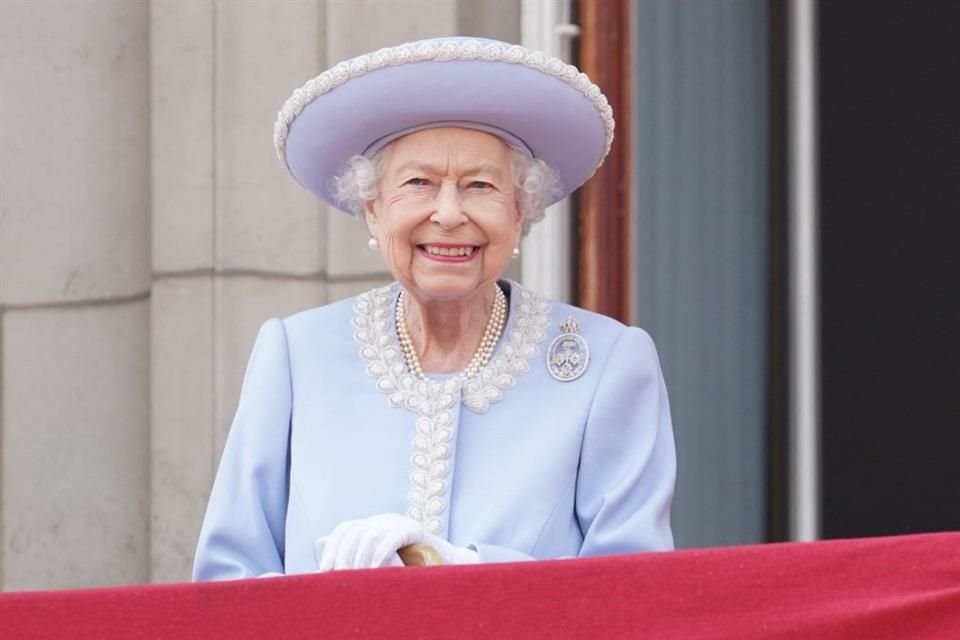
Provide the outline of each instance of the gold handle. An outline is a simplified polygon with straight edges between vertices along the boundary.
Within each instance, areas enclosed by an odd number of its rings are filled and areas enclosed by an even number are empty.
[[[405,566],[425,566],[442,565],[443,561],[442,556],[431,546],[424,544],[412,544],[401,548],[397,552]]]

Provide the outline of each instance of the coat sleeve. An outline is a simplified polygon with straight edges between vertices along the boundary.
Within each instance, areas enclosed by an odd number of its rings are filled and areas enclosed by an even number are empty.
[[[237,411],[230,430],[215,479],[201,531],[193,569],[193,578],[198,581],[243,578],[284,572],[285,519],[288,500],[289,459],[288,452],[291,412],[291,391],[290,368],[286,334],[282,321],[274,319],[265,323],[260,330],[247,367]]]
[[[670,510],[676,475],[676,454],[668,398],[655,347],[649,335],[638,328],[628,326],[617,340],[607,361],[588,418],[582,446],[576,493],[576,515],[584,536],[580,556],[587,556],[673,549],[673,540],[670,522]]]
[[[667,394],[655,347],[649,335],[640,329],[627,327],[617,339],[605,363],[585,426],[575,492],[575,515],[584,537],[578,556],[589,556],[673,549],[673,541],[670,523],[670,510],[676,475],[676,454]],[[517,550],[492,545],[472,544],[483,562],[521,561],[531,557]]]

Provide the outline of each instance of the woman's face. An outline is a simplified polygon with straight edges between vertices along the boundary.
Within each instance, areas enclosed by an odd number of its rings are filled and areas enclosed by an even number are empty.
[[[422,303],[467,299],[483,291],[502,275],[520,238],[522,219],[515,200],[509,148],[497,137],[480,131],[460,128],[436,128],[419,131],[397,139],[385,150],[383,174],[379,184],[379,196],[366,205],[366,218],[371,234],[376,237],[391,272],[410,294]]]

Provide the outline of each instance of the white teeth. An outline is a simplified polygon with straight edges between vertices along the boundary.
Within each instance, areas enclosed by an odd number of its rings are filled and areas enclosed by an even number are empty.
[[[439,247],[431,245],[425,245],[424,247],[427,253],[432,255],[449,256],[468,256],[472,254],[475,248],[471,246],[449,247]]]

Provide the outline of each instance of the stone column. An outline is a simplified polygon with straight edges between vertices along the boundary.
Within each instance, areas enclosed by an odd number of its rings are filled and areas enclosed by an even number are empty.
[[[232,419],[247,358],[259,326],[269,317],[279,317],[326,302],[323,268],[323,214],[317,200],[287,177],[275,157],[272,144],[273,121],[288,92],[323,67],[324,2],[246,2],[201,0],[194,2],[152,2],[151,7],[151,45],[153,173],[153,295],[151,333],[152,440],[151,581],[188,581],[199,529],[220,455]]]
[[[148,579],[148,427],[149,157],[148,8],[147,3],[103,0],[99,2],[4,0],[0,5],[0,339],[0,465],[2,471],[0,564],[2,589],[67,587],[139,582]]]

